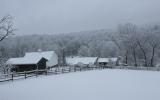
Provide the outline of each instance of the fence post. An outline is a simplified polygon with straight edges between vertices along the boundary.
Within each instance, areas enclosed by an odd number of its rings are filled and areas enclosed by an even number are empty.
[[[74,72],[76,72],[76,67],[74,67]]]
[[[25,73],[25,80],[27,78],[26,74],[26,70]]]
[[[37,78],[38,76],[38,70],[35,70],[36,76]]]
[[[82,70],[80,66],[80,72]]]
[[[57,67],[55,70],[55,74],[57,74]]]
[[[71,67],[69,67],[69,72],[71,72]]]
[[[11,75],[12,79],[11,79],[13,82],[13,76],[14,78],[13,74],[13,72]]]
[[[46,68],[45,73],[47,76],[47,70]]]
[[[62,67],[62,73],[64,73],[64,69]]]

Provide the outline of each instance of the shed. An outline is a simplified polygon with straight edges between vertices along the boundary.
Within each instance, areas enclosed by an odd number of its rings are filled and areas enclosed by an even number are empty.
[[[118,58],[98,58],[97,62],[99,66],[106,66],[111,65],[109,66],[113,65],[116,65],[118,62]]]

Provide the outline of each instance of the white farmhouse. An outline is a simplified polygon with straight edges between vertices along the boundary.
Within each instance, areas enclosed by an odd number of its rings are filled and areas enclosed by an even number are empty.
[[[53,51],[41,51],[37,52],[29,52],[25,53],[25,56],[23,57],[29,57],[40,56],[48,60],[46,63],[46,65],[49,69],[49,67],[53,67],[57,65],[58,65],[58,58],[57,54]]]

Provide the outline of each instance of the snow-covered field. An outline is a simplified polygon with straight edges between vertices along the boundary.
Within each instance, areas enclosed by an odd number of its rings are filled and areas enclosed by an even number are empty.
[[[122,70],[114,69],[108,69],[104,70],[100,70],[81,72],[71,73],[58,75],[42,76],[41,76],[37,78],[33,77],[25,80],[19,80],[11,82],[1,83],[0,84],[0,100],[160,100],[160,72],[144,71]]]

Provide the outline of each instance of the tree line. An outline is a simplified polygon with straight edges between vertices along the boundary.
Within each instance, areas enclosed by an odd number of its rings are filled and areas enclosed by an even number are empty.
[[[50,50],[54,50],[58,55],[60,59],[58,60],[62,60],[65,56],[80,56],[101,57],[118,57],[118,56],[122,57],[124,62],[123,63],[127,65],[140,66],[155,66],[158,62],[160,58],[160,50],[159,52],[160,44],[160,26],[158,25],[138,26],[131,23],[120,25],[115,29],[113,30],[105,30],[85,31],[73,33],[60,34],[56,34],[48,35],[50,34],[36,35],[27,35],[17,36],[15,35],[11,37],[10,38],[11,34],[16,33],[14,27],[13,29],[12,18],[8,16],[2,19],[3,24],[1,26],[5,25],[5,28],[0,28],[0,54],[1,58],[6,59],[10,58],[11,57],[19,57],[24,56],[25,52],[29,52],[36,51],[41,48],[43,51]],[[6,19],[8,20],[3,22],[3,20],[7,20]]]
[[[125,63],[127,64],[131,64],[135,66],[139,66],[140,65],[148,67],[147,66],[153,67],[157,64],[158,64],[160,53],[159,48],[160,50],[160,27],[159,25],[155,25],[142,27],[138,27],[135,25],[130,23],[126,23],[128,24],[120,25],[117,30],[117,35],[112,37],[112,39],[119,49],[124,58]]]

